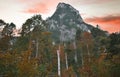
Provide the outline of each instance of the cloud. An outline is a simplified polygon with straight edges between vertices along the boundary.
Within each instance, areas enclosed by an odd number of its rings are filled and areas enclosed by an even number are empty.
[[[32,6],[28,7],[26,7],[28,8],[23,11],[26,13],[48,13],[48,5],[47,5],[43,3],[39,3]]]
[[[113,22],[120,23],[120,15],[106,15],[108,16],[98,17],[88,18],[84,19],[88,22],[92,22],[101,23],[109,23],[115,21]]]
[[[61,0],[33,0],[33,3],[30,3],[29,0],[22,0],[22,2],[28,3],[28,7],[27,5],[26,9],[23,10],[23,12],[28,13],[40,13],[44,14],[49,13],[49,11],[53,9],[60,1],[63,1]]]
[[[109,15],[101,17],[85,18],[87,19],[84,20],[89,23],[94,25],[99,24],[100,25],[102,29],[109,31],[110,33],[113,32],[120,31],[120,15]]]
[[[27,2],[28,3],[29,2],[35,1],[35,2],[38,1],[38,0],[18,0],[19,2]],[[40,1],[40,0],[39,0]]]
[[[81,4],[82,5],[95,4],[107,3],[112,1],[116,1],[114,0],[72,0],[74,1],[70,1],[76,4],[77,3]],[[67,0],[69,1],[71,0]]]

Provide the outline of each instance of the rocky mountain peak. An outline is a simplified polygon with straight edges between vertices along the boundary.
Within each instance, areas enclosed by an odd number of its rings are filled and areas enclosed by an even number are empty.
[[[49,26],[48,25],[48,29],[52,32],[53,38],[58,39],[60,40],[58,41],[66,41],[75,40],[76,32],[79,28],[80,30],[85,31],[89,31],[90,33],[90,30],[84,22],[78,10],[75,9],[75,8],[68,4],[64,3],[59,3],[56,9],[56,10],[52,16],[47,19],[47,22]]]
[[[53,15],[46,20],[48,24],[48,29],[51,33],[52,31],[52,36],[54,40],[61,42],[63,42],[75,40],[75,38],[77,30],[86,31],[90,33],[91,33],[91,31],[94,27],[84,22],[78,10],[75,9],[75,8],[68,4],[64,3],[59,3],[56,9],[56,10]]]
[[[70,21],[72,18],[74,21],[83,22],[83,20],[78,10],[75,9],[75,8],[68,4],[64,3],[59,3],[57,7],[55,12],[51,18],[57,20],[61,20],[65,18],[69,19]],[[74,18],[75,19],[73,19],[73,18]],[[76,19],[77,19],[77,20],[76,21]]]
[[[67,3],[60,2],[57,6],[57,9],[61,8],[64,9],[74,9],[74,11],[78,11],[69,4],[65,4]]]

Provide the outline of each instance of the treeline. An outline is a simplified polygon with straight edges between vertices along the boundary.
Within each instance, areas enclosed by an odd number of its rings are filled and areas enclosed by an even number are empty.
[[[94,29],[95,33],[93,34],[79,30],[76,33],[76,39],[71,41],[55,43],[53,39],[51,37],[52,33],[47,30],[48,25],[47,25],[46,21],[42,20],[41,16],[40,15],[36,15],[31,18],[27,20],[26,21],[22,26],[22,31],[18,34],[22,35],[18,37],[14,37],[14,34],[15,24],[11,23],[11,24],[6,23],[2,20],[0,20],[0,26],[4,26],[4,27],[0,32],[0,76],[3,77],[77,77],[119,77],[120,75],[120,33],[115,33],[111,34],[108,36],[97,35],[95,34],[99,34],[99,29],[97,28]]]

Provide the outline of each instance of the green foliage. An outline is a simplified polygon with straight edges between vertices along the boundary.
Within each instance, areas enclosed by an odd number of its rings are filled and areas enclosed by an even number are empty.
[[[29,40],[28,36],[24,36],[26,37],[21,37],[17,38],[17,39],[15,43],[12,48],[13,48],[13,50],[20,52],[20,51],[24,51],[28,50],[29,42]]]
[[[44,28],[45,28],[45,21],[42,20],[41,15],[36,15],[30,18],[31,19],[25,20],[27,21],[23,24],[22,29],[21,35],[24,36],[25,36],[31,32],[31,31],[35,29],[38,30],[36,29],[40,30]],[[42,28],[41,29],[41,27],[42,27]]]
[[[108,32],[104,31],[103,31],[98,28],[92,28],[91,32],[93,36],[94,37],[103,36],[101,37],[106,37],[108,35],[106,33]]]
[[[108,48],[108,50],[111,54],[112,52],[112,55],[120,54],[120,33],[113,33],[109,36],[110,40],[110,44]]]
[[[5,52],[5,51],[10,49],[10,37],[8,36],[4,36],[4,37],[0,39],[0,50],[4,52]]]
[[[14,23],[10,23],[12,24],[5,24],[7,25],[3,28],[2,33],[3,36],[11,36],[13,32],[13,28],[14,30],[15,28],[16,27]]]

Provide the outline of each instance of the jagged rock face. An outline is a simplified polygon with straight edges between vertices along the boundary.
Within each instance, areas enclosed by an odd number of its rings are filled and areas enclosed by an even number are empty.
[[[90,32],[90,31],[89,27],[85,24],[81,16],[80,15],[79,11],[72,7],[71,5],[63,3],[59,3],[55,12],[51,17],[47,19],[47,22],[49,26],[48,27],[49,31],[53,32],[52,33],[52,36],[54,40],[61,42],[63,42],[75,40],[76,33],[77,29],[79,29],[83,31],[87,31]]]

